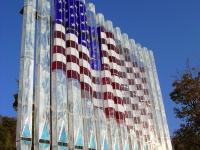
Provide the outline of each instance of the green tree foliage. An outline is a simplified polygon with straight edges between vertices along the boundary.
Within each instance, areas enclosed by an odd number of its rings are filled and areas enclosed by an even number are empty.
[[[4,117],[0,117],[0,150],[16,150],[16,141],[15,143],[16,139],[16,119],[14,118]]]
[[[200,73],[199,69],[195,68],[191,68],[193,69],[188,69],[181,75],[179,79],[175,80],[173,84],[173,90],[170,95],[171,99],[175,102],[176,106],[174,109],[177,118],[180,118],[183,122],[180,127],[174,134],[172,141],[175,150],[200,150]]]

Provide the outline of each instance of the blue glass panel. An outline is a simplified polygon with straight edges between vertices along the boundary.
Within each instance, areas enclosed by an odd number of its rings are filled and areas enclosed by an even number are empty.
[[[125,149],[125,150],[129,150],[129,147],[127,143]]]
[[[65,128],[63,128],[61,133],[59,141],[63,143],[66,143],[67,141],[67,134]]]
[[[94,149],[96,149],[96,142],[94,134],[92,132],[91,138],[90,136],[90,141],[89,148]]]
[[[114,149],[115,150],[119,150],[118,144],[115,144]]]
[[[26,138],[30,138],[31,136],[31,134],[28,123],[26,123],[23,130],[22,135],[22,137]]]
[[[77,146],[83,146],[83,137],[82,132],[79,128],[78,131],[78,132],[75,144]]]
[[[108,150],[108,143],[106,139],[104,139],[104,144],[103,148],[104,150]]]
[[[48,121],[46,121],[43,128],[42,133],[41,139],[48,140],[50,140],[49,127],[48,123],[46,122]]]
[[[139,150],[138,147],[137,142],[134,147],[134,150]]]

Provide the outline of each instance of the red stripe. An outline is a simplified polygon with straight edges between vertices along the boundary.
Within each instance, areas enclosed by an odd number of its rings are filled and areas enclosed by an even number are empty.
[[[53,48],[53,53],[60,53],[64,55],[65,55],[65,48],[64,48],[61,46],[54,45]]]
[[[54,38],[60,38],[64,40],[65,42],[65,34],[63,32],[59,31],[54,31]]]
[[[103,77],[102,79],[102,83],[103,85],[110,84],[111,84],[111,79],[107,77]]]
[[[68,78],[72,78],[75,79],[80,80],[80,74],[77,72],[73,70],[67,70],[67,76]]]
[[[111,32],[106,32],[106,34],[107,38],[111,38],[114,39],[114,34]]]
[[[76,41],[71,40],[67,40],[66,43],[66,47],[72,47],[78,49],[78,43],[74,42]]]
[[[115,109],[111,107],[106,107],[108,108],[104,108],[106,109],[104,110],[107,118],[110,118],[114,116],[115,114]]]
[[[113,99],[113,93],[109,92],[105,92],[103,93],[104,99],[104,100],[111,99]]]
[[[79,52],[79,58],[82,59],[83,59],[90,63],[90,59],[88,55],[82,52]]]
[[[102,57],[108,57],[109,56],[107,51],[103,50],[101,51]]]
[[[89,84],[82,81],[81,84],[81,89],[84,90],[88,91],[92,91],[92,88]]]
[[[121,90],[121,85],[119,83],[113,82],[112,81],[112,85],[113,89],[116,89]]]
[[[119,104],[123,105],[123,99],[120,97],[114,96],[114,102],[115,104]]]
[[[79,64],[79,60],[76,56],[72,55],[67,55],[67,62],[72,62],[77,64],[78,66]]]
[[[116,49],[116,47],[112,44],[107,44],[109,50],[113,50],[117,52]]]
[[[124,114],[124,113],[117,111],[115,112],[115,116],[117,123],[123,123],[121,122],[125,119]]]
[[[62,71],[66,72],[66,64],[65,64],[62,62],[58,61],[54,61],[53,63],[52,61],[52,71],[59,69],[64,70]]]
[[[91,76],[91,72],[88,70],[89,69],[82,66],[80,66],[80,74],[84,74],[88,76],[90,77],[88,78],[93,78]]]
[[[101,70],[110,70],[110,66],[109,65],[104,63],[103,65],[102,63]]]
[[[100,27],[100,31],[105,32],[106,32],[106,28],[105,30],[104,26],[100,26],[99,29]]]

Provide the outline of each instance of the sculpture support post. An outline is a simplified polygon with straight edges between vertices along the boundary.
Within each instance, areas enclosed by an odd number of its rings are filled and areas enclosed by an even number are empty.
[[[36,0],[27,0],[24,2],[23,13],[23,28],[22,37],[21,48],[20,69],[19,90],[18,104],[17,125],[17,134],[16,139],[17,143],[17,149],[20,150],[31,150],[32,144],[32,111],[34,95],[33,96],[34,90],[33,91],[34,81],[34,62],[35,30],[35,25],[36,15],[35,11],[36,7]]]

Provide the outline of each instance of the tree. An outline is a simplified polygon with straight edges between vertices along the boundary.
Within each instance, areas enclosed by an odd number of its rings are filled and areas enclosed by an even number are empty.
[[[0,150],[16,150],[16,141],[15,143],[16,135],[16,119],[14,118],[5,117],[1,117],[0,126]]]
[[[175,150],[200,150],[200,72],[198,68],[187,68],[187,70],[177,79],[173,82],[173,90],[170,94],[171,99],[175,102],[176,106],[174,109],[177,118],[180,118],[183,122],[178,130],[175,132],[172,140]]]

